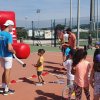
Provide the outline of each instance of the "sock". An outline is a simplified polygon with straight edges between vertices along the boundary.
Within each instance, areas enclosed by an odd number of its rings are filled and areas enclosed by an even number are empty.
[[[5,90],[6,92],[10,90],[9,89],[7,85],[5,85]]]
[[[2,84],[2,88],[5,88],[5,85],[7,84],[3,83]]]

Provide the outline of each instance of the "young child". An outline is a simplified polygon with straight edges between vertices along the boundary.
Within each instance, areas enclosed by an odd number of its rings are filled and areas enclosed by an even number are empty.
[[[69,54],[72,49],[69,47],[68,46],[65,50],[66,61],[69,57]],[[74,50],[73,51],[74,53]]]
[[[99,48],[97,49],[96,50],[94,56],[94,63],[91,75],[90,80],[91,84],[94,89],[94,100],[100,100],[100,52],[96,52],[99,51],[100,51],[100,48]]]
[[[72,98],[71,97],[71,93],[72,94],[74,89],[73,85],[74,79],[74,75],[71,74],[72,64],[72,59],[74,55],[75,52],[72,50],[70,50],[69,53],[69,58],[67,59],[66,60],[63,64],[63,65],[67,71],[67,85],[71,86],[70,87],[69,95],[68,99]]]
[[[93,61],[95,62],[95,58],[97,54],[100,54],[100,42],[96,42],[95,46],[96,50],[95,49]]]
[[[40,49],[39,48],[38,53],[39,58],[36,65],[34,66],[37,67],[37,72],[38,80],[41,85],[41,83],[44,84],[45,83],[43,77],[42,78],[42,74],[44,67],[43,63],[44,65],[44,59],[43,54],[44,56],[45,50],[44,49]]]
[[[86,60],[87,52],[85,50],[81,49],[77,50],[73,58],[73,65],[72,63],[73,69],[72,67],[72,72],[75,76],[74,83],[74,87],[76,99],[74,100],[81,100],[82,93],[82,89],[84,89],[84,90],[87,100],[90,100],[89,83],[89,80],[88,75],[90,72],[91,68],[90,63]]]

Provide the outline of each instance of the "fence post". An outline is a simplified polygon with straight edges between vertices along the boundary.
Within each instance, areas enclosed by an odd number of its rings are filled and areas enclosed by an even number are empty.
[[[55,24],[55,19],[53,23],[54,33],[54,47],[56,47],[56,35]]]
[[[51,19],[51,48],[53,44],[53,32],[52,34],[53,30],[53,21]]]
[[[34,25],[33,27],[34,22],[32,20],[32,34],[33,46],[34,44],[34,27],[33,29]]]

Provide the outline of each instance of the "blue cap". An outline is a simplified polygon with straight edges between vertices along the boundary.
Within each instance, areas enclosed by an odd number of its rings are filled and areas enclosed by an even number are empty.
[[[96,42],[96,45],[100,45],[100,42]]]
[[[96,54],[95,60],[96,62],[100,62],[100,54],[98,54],[97,56]]]

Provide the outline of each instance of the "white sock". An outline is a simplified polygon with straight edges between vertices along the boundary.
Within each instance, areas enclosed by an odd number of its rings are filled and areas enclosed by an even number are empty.
[[[5,85],[7,84],[3,83],[2,84],[2,88],[5,88]]]
[[[5,85],[5,91],[9,91],[9,89],[7,85]]]

